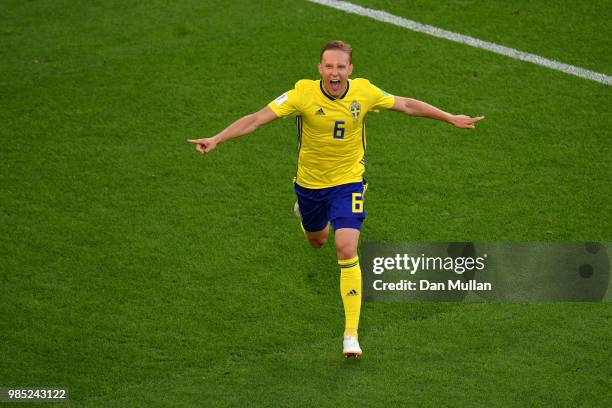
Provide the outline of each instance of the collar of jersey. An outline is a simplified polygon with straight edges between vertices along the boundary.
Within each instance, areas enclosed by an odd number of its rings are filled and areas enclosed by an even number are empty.
[[[343,94],[338,98],[336,98],[326,93],[326,92],[323,86],[323,82],[324,81],[320,80],[320,87],[321,91],[325,96],[331,100],[342,99],[345,97],[349,90],[350,86],[350,80],[347,79],[347,87]]]

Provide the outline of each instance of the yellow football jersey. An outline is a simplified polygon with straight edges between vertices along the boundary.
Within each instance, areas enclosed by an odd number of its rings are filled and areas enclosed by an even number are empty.
[[[317,189],[331,187],[343,184],[361,181],[365,169],[364,158],[366,143],[365,117],[368,112],[391,108],[394,104],[394,97],[373,85],[366,79],[357,78],[347,82],[347,89],[338,99],[327,94],[320,80],[300,80],[295,84],[295,88],[283,94],[268,105],[278,117],[297,116],[298,138],[298,149],[299,153],[296,182],[303,187]]]

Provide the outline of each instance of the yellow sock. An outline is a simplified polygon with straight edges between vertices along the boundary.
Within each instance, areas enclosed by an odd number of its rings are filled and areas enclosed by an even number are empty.
[[[345,336],[353,336],[357,337],[358,326],[359,322],[362,296],[361,291],[362,290],[361,273],[358,256],[354,258],[345,260],[337,260],[340,267],[340,285],[341,295],[343,302],[345,314]]]

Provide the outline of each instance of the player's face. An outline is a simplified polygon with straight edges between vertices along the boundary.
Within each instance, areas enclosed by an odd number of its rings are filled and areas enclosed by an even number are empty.
[[[318,65],[318,69],[324,84],[325,89],[331,96],[340,97],[346,88],[348,77],[352,74],[353,67],[349,60],[349,54],[339,50],[326,50],[322,56],[321,61]]]

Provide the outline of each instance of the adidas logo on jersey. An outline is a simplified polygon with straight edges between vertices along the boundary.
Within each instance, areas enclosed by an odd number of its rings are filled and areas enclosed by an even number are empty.
[[[316,115],[325,115],[325,113],[321,107],[315,114]]]
[[[354,296],[358,295],[358,292],[354,289],[351,290],[351,291],[347,293],[347,296]]]

